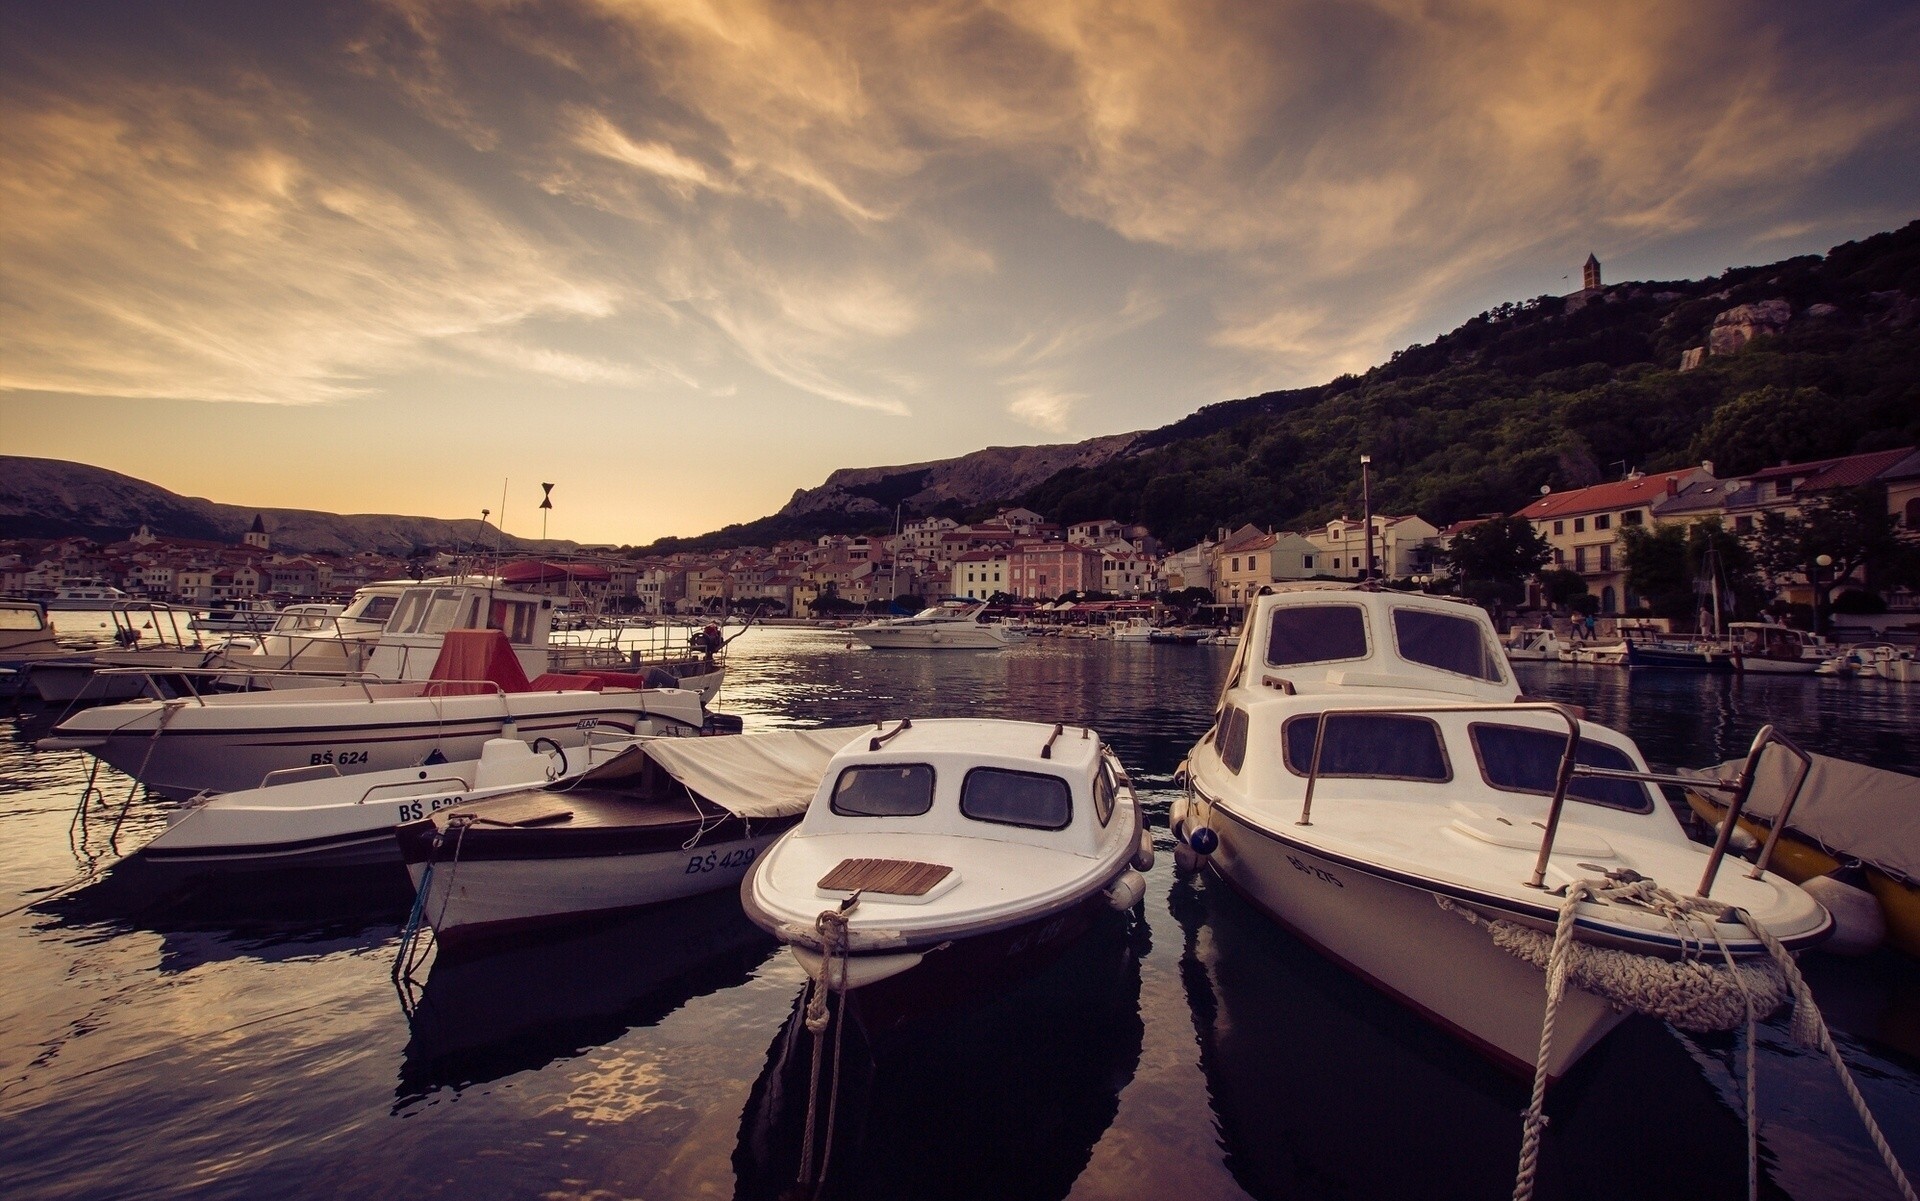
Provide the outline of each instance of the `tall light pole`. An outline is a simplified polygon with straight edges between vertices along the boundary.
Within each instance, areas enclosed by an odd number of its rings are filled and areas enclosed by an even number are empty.
[[[1815,560],[1816,569],[1813,582],[1814,633],[1822,636],[1826,631],[1826,624],[1823,601],[1826,593],[1827,583],[1834,560],[1828,554],[1819,554]]]
[[[1374,558],[1373,553],[1373,528],[1371,522],[1371,514],[1369,468],[1371,461],[1370,455],[1363,453],[1360,457],[1363,483],[1363,523],[1365,531],[1365,556],[1363,562],[1362,580],[1372,579]]]

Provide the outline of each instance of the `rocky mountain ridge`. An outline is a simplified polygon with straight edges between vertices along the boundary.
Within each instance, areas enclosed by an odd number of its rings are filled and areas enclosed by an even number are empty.
[[[499,535],[491,526],[474,519],[454,520],[383,514],[344,515],[305,510],[232,505],[182,495],[123,474],[81,463],[19,456],[0,456],[0,538],[83,536],[104,542],[123,540],[144,525],[157,535],[238,544],[258,514],[264,521],[274,550],[347,554],[364,550],[403,555],[420,548],[499,544],[510,549],[570,547],[573,543],[545,543]]]

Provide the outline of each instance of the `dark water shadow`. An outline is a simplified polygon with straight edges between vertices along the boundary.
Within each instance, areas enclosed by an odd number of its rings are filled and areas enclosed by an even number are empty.
[[[731,890],[677,900],[634,913],[533,933],[516,942],[498,942],[455,954],[438,954],[418,992],[402,991],[412,1028],[400,1069],[394,1107],[396,1114],[441,1089],[461,1089],[569,1058],[614,1040],[634,1028],[654,1025],[695,999],[744,984],[779,945],[745,918]]]
[[[1181,968],[1226,1165],[1252,1197],[1324,1201],[1393,1197],[1480,1199],[1512,1195],[1530,1082],[1514,1077],[1287,934],[1215,879],[1196,875],[1175,882],[1169,904],[1185,935]],[[1630,1018],[1551,1088],[1536,1196],[1545,1199],[1609,1196],[1692,1201],[1745,1197],[1747,1174],[1743,1120],[1725,1107],[1677,1038],[1652,1019]],[[1762,1196],[1784,1196],[1762,1175]]]
[[[994,1198],[1038,1201],[1066,1196],[1117,1113],[1120,1094],[1132,1080],[1143,1047],[1139,963],[1149,946],[1145,922],[1132,915],[1111,914],[1042,972],[978,1004],[945,1010],[877,1037],[849,1022],[844,1037],[834,1135],[820,1198]],[[767,1063],[748,1099],[733,1160],[738,1201],[792,1196],[805,1134],[815,1040],[803,1022],[804,992],[768,1053]],[[824,1147],[829,1091],[822,1088],[815,1145]]]
[[[411,905],[412,887],[402,867],[293,869],[237,875],[208,875],[150,863],[137,857],[118,861],[89,884],[31,906],[33,914],[51,920],[40,924],[41,933],[80,938],[107,937],[126,931],[149,931],[163,936],[159,972],[183,972],[205,963],[241,958],[273,962],[373,944],[393,937]]]

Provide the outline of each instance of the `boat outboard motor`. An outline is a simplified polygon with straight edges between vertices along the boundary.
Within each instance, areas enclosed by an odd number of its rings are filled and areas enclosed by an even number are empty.
[[[1832,934],[1818,948],[1836,954],[1852,956],[1865,955],[1878,948],[1887,936],[1885,915],[1876,897],[1871,893],[1864,868],[1858,860],[1849,860],[1829,873],[1808,879],[1800,887],[1829,911],[1833,920]]]

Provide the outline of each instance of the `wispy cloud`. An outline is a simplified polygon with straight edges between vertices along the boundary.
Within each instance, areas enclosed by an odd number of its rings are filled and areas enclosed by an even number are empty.
[[[1023,389],[1011,398],[1006,406],[1007,412],[1016,420],[1026,425],[1055,434],[1064,434],[1068,428],[1068,418],[1075,404],[1086,397],[1035,387]]]

